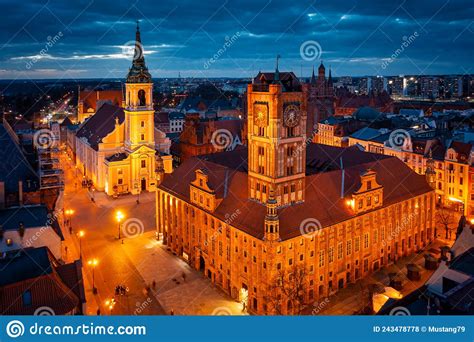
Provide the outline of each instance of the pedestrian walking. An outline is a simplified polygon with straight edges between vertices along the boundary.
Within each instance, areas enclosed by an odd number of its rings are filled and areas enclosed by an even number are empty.
[[[183,282],[185,282],[186,278],[186,275],[184,271],[182,273]]]

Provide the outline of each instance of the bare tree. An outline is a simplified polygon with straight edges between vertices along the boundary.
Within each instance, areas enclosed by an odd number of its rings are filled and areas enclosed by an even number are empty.
[[[300,314],[306,305],[306,293],[308,289],[307,280],[308,274],[306,268],[301,265],[294,265],[284,270],[280,269],[271,282],[269,286],[269,294],[266,298],[267,303],[272,307],[275,314],[280,315],[286,310],[282,309],[285,307],[288,314]]]
[[[452,229],[455,229],[455,223],[454,212],[448,208],[444,207],[442,207],[437,210],[437,222],[444,228],[445,232],[445,238],[448,239],[450,238]]]

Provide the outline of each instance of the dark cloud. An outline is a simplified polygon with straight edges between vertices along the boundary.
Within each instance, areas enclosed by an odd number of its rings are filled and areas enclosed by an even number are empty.
[[[395,2],[366,0],[282,1],[278,0],[202,1],[189,0],[175,1],[99,1],[85,0],[70,2],[50,0],[20,2],[4,0],[2,4],[3,17],[0,23],[0,78],[7,78],[48,77],[123,77],[131,61],[124,58],[121,47],[134,39],[135,20],[140,18],[143,42],[148,53],[147,62],[155,77],[176,77],[179,71],[184,76],[218,76],[249,77],[259,70],[274,69],[275,54],[282,54],[282,68],[308,74],[312,66],[320,61],[303,59],[300,54],[300,46],[308,41],[316,41],[322,49],[321,58],[332,67],[336,75],[473,73],[472,54],[474,50],[474,1],[437,0],[399,1]],[[403,47],[403,51],[386,67],[382,69],[383,62]],[[406,46],[406,42],[416,33],[416,38]]]

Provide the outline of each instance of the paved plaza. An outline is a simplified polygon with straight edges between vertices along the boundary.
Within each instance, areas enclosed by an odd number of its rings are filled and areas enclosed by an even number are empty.
[[[68,158],[62,157],[65,170],[66,187],[64,198],[64,209],[74,209],[72,220],[72,234],[63,227],[65,238],[64,247],[68,250],[66,260],[79,259],[80,244],[76,235],[79,230],[85,231],[85,235],[81,242],[82,246],[83,270],[88,304],[87,314],[96,314],[100,307],[100,314],[167,314],[184,315],[243,314],[241,304],[230,299],[199,272],[191,269],[184,261],[171,253],[155,239],[155,201],[153,193],[141,194],[139,205],[136,196],[124,196],[113,200],[102,193],[93,193],[75,184],[75,170]],[[116,304],[111,311],[104,303],[114,297],[116,285],[123,285],[129,290],[125,296],[115,296]],[[115,219],[115,214],[118,209],[125,215],[120,241],[118,237],[118,224]],[[98,291],[96,295],[92,290],[92,267],[87,264],[93,257],[99,261],[94,271],[94,284]]]

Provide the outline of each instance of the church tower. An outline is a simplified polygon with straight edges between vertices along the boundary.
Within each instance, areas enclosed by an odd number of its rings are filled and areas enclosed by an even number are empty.
[[[143,47],[141,41],[139,26],[137,21],[136,37],[132,67],[129,70],[125,85],[125,147],[130,152],[134,150],[138,147],[144,145],[154,148],[154,116],[152,92],[153,88],[152,78],[145,63]]]
[[[281,206],[304,201],[306,145],[306,103],[302,86],[294,73],[290,72],[280,72],[278,66],[278,56],[276,69],[274,73],[259,73],[248,87],[248,187],[248,192],[250,198],[265,204],[269,198],[270,189],[274,189],[277,205]]]
[[[128,73],[125,85],[125,98],[124,111],[125,115],[124,132],[124,141],[125,149],[130,155],[131,160],[130,173],[130,185],[132,194],[137,194],[145,190],[152,191],[156,188],[154,126],[154,115],[152,91],[153,89],[153,84],[151,76],[145,63],[144,52],[141,40],[139,25],[137,20],[135,47],[132,65]]]

